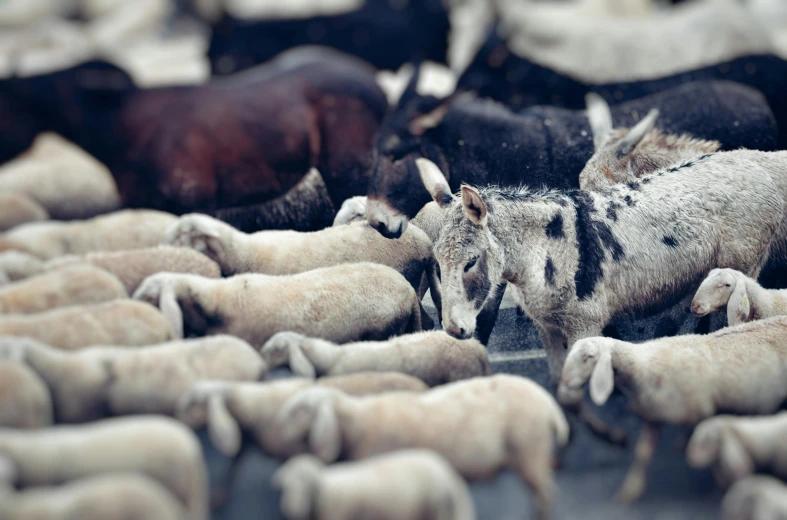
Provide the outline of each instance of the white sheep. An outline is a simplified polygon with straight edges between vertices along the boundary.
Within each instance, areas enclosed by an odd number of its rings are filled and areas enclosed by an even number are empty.
[[[721,505],[721,520],[773,520],[787,518],[787,486],[781,481],[772,477],[759,475],[749,477],[736,482],[725,495]]]
[[[115,418],[77,426],[57,426],[35,431],[0,428],[0,454],[8,458],[17,470],[16,484],[21,487],[53,485],[107,473],[130,472],[140,473],[160,482],[185,506],[188,520],[208,520],[208,480],[200,444],[194,433],[173,419],[159,416],[136,416],[125,418]]]
[[[24,154],[0,167],[0,192],[17,193],[27,197],[38,204],[51,218],[61,220],[84,219],[120,209],[121,201],[114,179],[107,167],[79,147],[56,134],[46,133],[38,136],[29,150]]]
[[[354,196],[344,201],[336,214],[332,225],[337,226],[344,225],[356,222],[362,222],[366,221],[366,212],[367,196]]]
[[[45,262],[38,257],[18,251],[6,251],[0,253],[0,286],[14,281],[18,281],[45,272]]]
[[[311,388],[300,393],[287,402],[278,415],[276,427],[284,443],[307,442],[311,452],[326,462],[336,461],[340,454],[350,460],[362,459],[373,455],[405,448],[424,448],[433,450],[443,456],[465,478],[485,480],[504,468],[511,468],[533,488],[539,518],[548,516],[554,493],[553,470],[554,448],[568,443],[569,427],[561,409],[547,391],[531,380],[511,375],[496,375],[451,383],[421,394],[407,393],[394,393],[357,398],[324,388]]]
[[[281,510],[287,520],[303,520],[310,518],[317,520],[346,519],[364,516],[382,520],[408,520],[425,517],[443,520],[472,520],[476,518],[473,502],[467,485],[460,475],[437,453],[427,450],[413,449],[375,456],[358,462],[349,462],[327,466],[315,456],[300,455],[287,462],[273,476],[273,485],[282,491]]]
[[[50,217],[48,213],[41,205],[24,195],[16,193],[0,193],[0,231],[5,231],[26,223],[33,222],[48,221]]]
[[[0,315],[0,335],[27,336],[54,347],[71,350],[100,345],[142,346],[165,342],[173,337],[173,332],[167,319],[155,307],[143,302],[127,300],[116,300],[110,302],[94,305],[64,307],[41,313],[26,315]]]
[[[134,294],[133,298],[158,305],[169,321],[177,338],[185,333],[200,335],[226,333],[242,338],[259,349],[274,333],[289,330],[342,343],[364,339],[384,339],[397,334],[420,331],[422,308],[418,296],[404,277],[390,267],[368,263],[358,263],[318,269],[295,275],[273,276],[258,274],[237,275],[226,279],[211,279],[189,274],[161,273],[148,277]]]
[[[29,314],[43,312],[61,307],[95,304],[128,297],[128,292],[119,279],[112,274],[100,268],[88,265],[76,265],[35,276],[0,288],[0,313],[15,314]]]
[[[16,250],[28,253],[47,260],[67,254],[84,254],[100,251],[114,251],[157,246],[164,241],[167,229],[177,221],[177,216],[165,212],[150,210],[124,210],[81,221],[29,223],[17,227],[10,231],[0,235],[0,251],[9,250]]]
[[[722,145],[717,141],[698,139],[687,134],[677,135],[663,133],[655,127],[659,112],[656,108],[652,110],[631,128],[613,128],[611,112],[608,103],[596,93],[590,93],[586,95],[587,113],[592,132],[595,151],[580,174],[579,179],[580,188],[586,190],[595,190],[620,183],[629,182],[671,166],[678,165],[702,155],[718,151]]]
[[[289,378],[260,383],[243,383],[220,381],[201,381],[195,384],[190,391],[182,396],[176,408],[176,417],[195,429],[207,427],[211,441],[225,456],[236,456],[241,446],[241,429],[250,433],[265,452],[276,457],[288,457],[306,450],[306,444],[301,441],[285,443],[274,427],[274,422],[280,410],[288,400],[302,391],[313,386],[336,389],[350,395],[369,395],[397,391],[420,392],[427,390],[426,384],[416,378],[399,373],[373,372],[320,378],[316,380],[301,378]]]
[[[0,360],[0,427],[5,427],[25,429],[35,429],[50,425],[53,421],[52,401],[49,390],[43,380],[31,369],[14,361]]]
[[[266,374],[266,365],[255,350],[246,342],[230,336],[214,336],[207,338],[172,342],[132,349],[117,347],[94,347],[69,352],[49,346],[28,338],[0,337],[0,359],[9,359],[24,363],[43,379],[51,393],[56,419],[60,422],[83,422],[113,415],[155,413],[173,415],[178,400],[197,380],[206,379],[237,381],[257,381]]]
[[[315,338],[309,338],[297,333],[282,332],[275,335],[261,348],[261,354],[271,368],[287,364],[295,375],[312,378],[325,375],[339,375],[367,371],[393,371],[409,374],[422,380],[431,386],[473,377],[489,375],[491,371],[486,348],[475,339],[459,340],[441,331],[428,331],[392,338],[386,341],[352,343],[341,345]]]
[[[105,270],[113,274],[123,283],[129,294],[133,293],[148,276],[161,272],[188,273],[210,278],[221,278],[221,271],[218,265],[206,256],[190,248],[165,246],[158,247],[134,249],[121,251],[89,253],[84,255],[69,255],[56,258],[47,262],[41,267],[45,270],[52,270],[75,264],[89,264]],[[0,272],[3,268],[3,254],[0,254]]]
[[[787,315],[787,290],[769,290],[764,288],[756,281],[740,272],[733,269],[713,269],[699,287],[692,301],[691,312],[697,316],[704,316],[721,308],[726,305],[728,324],[732,326],[746,322],[778,316]]]
[[[695,429],[686,450],[687,462],[696,469],[712,467],[718,483],[725,486],[760,471],[766,471],[782,478],[787,478],[787,449],[783,442],[787,433],[787,412],[782,412],[772,416],[750,417],[740,417],[728,415],[722,415],[710,418],[700,423]]]
[[[588,338],[578,341],[568,354],[558,389],[558,399],[563,404],[574,404],[582,401],[585,385],[589,382],[590,396],[597,405],[603,405],[617,386],[627,398],[629,408],[644,420],[635,452],[635,458],[618,496],[621,501],[630,502],[638,499],[645,487],[646,471],[654,452],[660,423],[694,425],[718,413],[763,414],[776,412],[787,397],[787,344],[784,340],[787,329],[787,317],[779,317],[726,328],[707,336],[691,335],[655,339],[641,344],[634,344],[608,338]]]
[[[586,83],[601,84],[658,78],[731,60],[742,56],[773,53],[774,47],[768,34],[749,11],[737,0],[703,0],[683,3],[673,8],[644,17],[626,19],[610,16],[578,16],[574,10],[557,11],[554,6],[527,3],[505,13],[503,30],[507,35],[507,43],[514,53]]]
[[[443,211],[437,203],[433,201],[425,205],[410,222],[425,233],[433,243],[437,240],[441,228],[443,223]],[[356,196],[344,201],[334,220],[333,226],[338,226],[358,222],[366,222],[366,210],[367,196]]]
[[[217,219],[202,214],[190,214],[182,217],[167,233],[167,243],[193,248],[217,262],[221,267],[224,275],[255,273],[278,275],[296,274],[314,269],[347,263],[370,262],[385,265],[397,270],[408,280],[415,290],[419,291],[422,278],[426,276],[439,309],[439,291],[431,240],[419,229],[405,232],[399,240],[391,242],[364,222],[345,226],[331,227],[315,232],[277,231],[263,231],[251,234],[244,233]]]
[[[114,473],[84,478],[61,485],[34,487],[19,491],[14,490],[12,486],[0,487],[0,518],[7,520],[30,520],[38,518],[45,518],[49,520],[116,520],[137,519],[160,520],[183,520],[187,518],[184,507],[166,488],[151,478],[136,473]]]

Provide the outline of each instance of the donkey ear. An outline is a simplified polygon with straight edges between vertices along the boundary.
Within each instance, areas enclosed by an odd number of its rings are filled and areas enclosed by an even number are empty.
[[[727,311],[728,325],[732,326],[747,322],[749,321],[751,312],[750,300],[747,293],[745,280],[741,277],[736,277],[737,279],[735,287],[731,295],[727,305]]]
[[[209,396],[208,403],[208,433],[212,443],[216,446],[219,451],[226,456],[231,457],[235,456],[240,449],[241,441],[241,434],[239,426],[237,422],[226,407],[223,395],[217,394]]]
[[[443,120],[447,114],[453,102],[460,93],[456,92],[441,100],[439,104],[428,112],[417,116],[410,122],[409,129],[414,136],[420,136],[428,130],[437,127]]]
[[[595,404],[600,406],[606,403],[614,389],[614,374],[611,357],[611,353],[609,349],[602,349],[591,374],[589,389],[591,398]]]
[[[656,121],[659,115],[659,109],[651,109],[648,114],[633,127],[629,131],[619,143],[617,149],[617,155],[621,157],[629,154],[650,131],[654,129]]]
[[[313,454],[324,462],[328,463],[333,462],[338,459],[341,451],[341,434],[339,422],[332,402],[324,402],[319,407],[309,435],[309,446]]]
[[[466,215],[470,221],[479,226],[486,227],[488,220],[488,211],[487,206],[480,194],[475,188],[466,185],[462,185],[461,190],[463,207]]]
[[[450,187],[445,177],[437,165],[433,162],[425,158],[417,158],[415,162],[424,186],[438,205],[443,208],[449,206],[454,200]]]
[[[724,475],[732,481],[736,481],[746,477],[754,473],[755,468],[751,457],[735,433],[731,430],[727,430],[722,435],[719,462]]]
[[[603,145],[613,128],[611,112],[608,104],[599,94],[591,92],[586,95],[585,99],[587,110],[586,110],[593,138],[594,147],[597,151]]]
[[[316,379],[316,371],[314,366],[298,344],[292,343],[289,346],[289,365],[291,370],[295,375],[311,379]]]
[[[173,284],[169,283],[165,283],[162,288],[159,297],[159,307],[161,311],[170,324],[172,331],[173,339],[183,339],[184,335],[183,314],[178,302],[176,296]]]

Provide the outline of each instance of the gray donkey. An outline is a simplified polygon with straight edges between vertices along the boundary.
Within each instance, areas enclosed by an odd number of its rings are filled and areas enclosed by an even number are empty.
[[[738,151],[703,155],[685,163],[630,182],[596,191],[538,192],[524,188],[514,189],[461,187],[461,201],[457,201],[437,166],[424,158],[417,161],[423,183],[436,202],[445,208],[445,219],[434,249],[442,273],[443,325],[447,332],[462,339],[471,335],[476,325],[476,316],[496,286],[503,280],[514,286],[520,304],[536,326],[545,348],[552,382],[557,382],[569,347],[580,338],[600,336],[603,328],[617,315],[649,316],[691,296],[710,269],[728,266],[756,278],[769,256],[780,256],[787,239],[785,211],[787,196],[787,152]]]

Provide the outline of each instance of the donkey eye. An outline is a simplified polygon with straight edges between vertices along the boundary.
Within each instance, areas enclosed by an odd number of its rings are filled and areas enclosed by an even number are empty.
[[[464,268],[464,272],[466,273],[476,265],[478,258],[474,258],[468,262],[465,266]]]
[[[726,287],[731,287],[731,284],[727,283],[723,285]]]

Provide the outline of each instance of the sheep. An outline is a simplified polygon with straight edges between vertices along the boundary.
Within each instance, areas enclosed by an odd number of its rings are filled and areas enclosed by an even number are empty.
[[[44,381],[31,369],[13,361],[0,360],[0,427],[6,427],[24,429],[37,429],[52,424],[53,420],[52,403],[49,391]]]
[[[625,503],[638,499],[645,487],[647,468],[653,455],[661,423],[694,425],[718,413],[763,414],[776,412],[787,397],[787,346],[783,340],[787,331],[787,318],[779,317],[726,328],[707,336],[689,335],[656,339],[640,344],[634,344],[608,338],[588,338],[578,341],[568,354],[558,389],[558,399],[564,406],[582,402],[584,385],[589,382],[590,396],[597,405],[604,405],[616,386],[626,395],[629,407],[644,420],[635,451],[634,460],[617,497]]]
[[[318,458],[308,455],[300,455],[290,460],[275,473],[272,480],[274,487],[282,490],[281,511],[287,520],[355,518],[365,516],[383,520],[409,520],[415,518],[429,518],[449,520],[472,520],[476,518],[474,506],[467,484],[443,458],[432,451],[413,449],[375,456],[360,462],[341,463],[326,467]]]
[[[17,251],[0,252],[0,286],[14,281],[18,281],[45,272],[45,262],[39,258],[30,254]]]
[[[579,188],[586,190],[595,190],[615,184],[634,181],[638,178],[677,164],[681,164],[704,154],[716,152],[721,148],[721,143],[715,140],[697,139],[686,133],[680,135],[666,134],[654,127],[659,114],[658,109],[653,109],[632,128],[613,128],[611,111],[606,101],[598,94],[588,93],[586,97],[588,117],[592,131],[595,151],[581,172],[579,178]]]
[[[57,349],[28,338],[0,337],[0,359],[10,359],[25,363],[45,381],[52,395],[56,419],[60,422],[84,422],[112,415],[155,413],[173,415],[177,401],[197,380],[206,379],[237,381],[257,381],[267,373],[266,365],[257,352],[242,340],[229,336],[214,336],[207,338],[172,342],[132,349],[116,347],[94,347],[72,352]]]
[[[734,485],[730,489],[725,495],[721,505],[721,520],[762,520],[782,518],[787,517],[787,488],[783,482],[775,478],[764,476],[752,476],[739,481]]]
[[[43,312],[61,307],[96,304],[117,299],[128,298],[128,292],[119,279],[112,274],[100,268],[86,265],[75,265],[10,284],[0,289],[0,313],[30,314]]]
[[[716,267],[735,268],[755,278],[767,261],[784,264],[784,249],[787,242],[787,182],[787,153],[742,150],[700,156],[692,161],[601,191],[536,192],[525,188],[461,188],[461,200],[456,200],[438,166],[423,158],[416,160],[424,184],[436,202],[446,208],[445,222],[434,249],[441,273],[443,328],[456,337],[470,337],[476,326],[476,317],[501,281],[509,282],[519,294],[519,302],[533,322],[545,347],[551,379],[558,381],[567,350],[579,339],[598,336],[615,317],[630,314],[648,317],[692,295],[705,273]]]
[[[274,427],[274,422],[279,411],[289,399],[305,389],[315,387],[336,389],[350,395],[362,396],[395,391],[420,392],[427,390],[426,384],[416,378],[398,373],[375,372],[326,377],[315,380],[303,378],[289,378],[260,383],[243,383],[220,381],[201,381],[192,386],[191,390],[180,398],[176,408],[175,417],[195,429],[207,427],[211,441],[225,456],[236,456],[241,448],[241,428],[251,434],[263,451],[273,456],[285,458],[305,451],[306,445],[302,442],[285,443]]]
[[[289,330],[337,342],[384,339],[405,332],[421,331],[421,305],[416,293],[404,277],[389,267],[367,263],[357,263],[317,269],[296,275],[274,276],[255,274],[237,275],[230,278],[217,280],[187,274],[161,273],[148,277],[134,293],[133,298],[157,305],[168,319],[176,338],[184,337],[184,333],[200,335],[227,333],[242,338],[258,349],[276,332]]]
[[[52,485],[70,482],[76,479],[109,473],[134,472],[147,476],[161,483],[186,507],[186,518],[193,520],[208,520],[207,498],[208,490],[207,473],[199,442],[194,433],[173,419],[159,416],[135,416],[137,417],[107,419],[85,425],[67,425],[32,431],[0,428],[0,454],[8,458],[17,470],[16,484],[21,487]]]
[[[10,231],[0,235],[0,250],[17,250],[29,253],[45,260],[69,254],[82,254],[101,251],[114,251],[157,246],[164,240],[168,228],[177,221],[177,217],[171,214],[150,210],[125,210],[80,221],[31,223],[19,226]]]
[[[422,231],[416,229],[404,233],[401,240],[394,242],[387,240],[364,222],[306,233],[294,231],[262,231],[251,234],[244,233],[221,221],[205,215],[193,214],[183,216],[168,230],[166,243],[193,248],[220,264],[224,276],[250,272],[274,275],[288,275],[345,263],[371,262],[389,266],[401,273],[417,292],[425,275],[439,309],[439,288],[432,250],[432,243]]]
[[[166,488],[151,478],[133,473],[115,473],[83,478],[61,485],[34,487],[17,492],[10,486],[4,488],[0,486],[0,518],[7,520],[30,520],[36,518],[46,518],[52,520],[115,520],[138,519],[161,520],[182,520],[186,518],[184,507]]]
[[[433,243],[437,240],[443,221],[443,209],[436,203],[432,201],[424,206],[416,215],[410,223],[425,233]],[[350,223],[366,221],[366,212],[367,196],[357,196],[346,200],[338,211],[334,220],[333,226],[345,225]]]
[[[695,428],[686,450],[686,457],[690,466],[697,469],[712,467],[719,485],[725,486],[751,475],[756,471],[767,471],[781,478],[787,477],[787,451],[782,442],[787,431],[787,412],[782,412],[772,416],[760,417],[739,417],[728,415],[721,415],[704,420]]]
[[[66,307],[36,314],[26,315],[0,315],[0,335],[27,336],[57,348],[71,350],[100,345],[110,345],[141,346],[161,343],[173,338],[173,332],[167,319],[155,307],[143,302],[127,300],[116,300],[100,304]]]
[[[339,375],[365,371],[396,371],[414,376],[433,386],[472,377],[489,375],[491,371],[486,348],[475,339],[458,340],[441,331],[431,331],[396,337],[386,341],[353,343],[341,345],[291,332],[282,332],[273,336],[260,351],[263,357],[271,368],[287,364],[295,375],[312,378],[325,375]]]
[[[506,466],[514,470],[533,488],[539,518],[545,518],[550,508],[554,492],[553,471],[553,453],[555,446],[563,446],[568,442],[569,427],[561,409],[547,391],[532,381],[521,377],[500,374],[494,376],[450,383],[422,394],[396,393],[357,398],[323,388],[306,389],[288,401],[278,414],[276,428],[283,442],[307,442],[310,452],[326,462],[336,461],[340,454],[350,460],[362,459],[373,455],[406,448],[428,448],[440,454],[463,476],[470,479],[489,478]]]
[[[344,201],[334,217],[333,226],[345,225],[356,222],[362,222],[366,220],[366,212],[367,196],[354,196]]]
[[[213,261],[206,256],[190,248],[162,246],[151,248],[144,248],[120,251],[90,253],[83,255],[68,255],[51,260],[42,266],[46,270],[53,270],[76,264],[85,264],[92,265],[105,270],[113,274],[122,282],[129,294],[133,293],[148,276],[161,272],[172,272],[193,274],[209,278],[221,278],[221,268]],[[0,273],[3,269],[3,254],[0,254]]]
[[[692,313],[697,316],[704,316],[717,310],[726,305],[728,324],[732,326],[746,322],[778,316],[787,315],[787,290],[769,290],[765,289],[753,279],[734,269],[713,269],[701,284],[692,301],[691,308]]]
[[[0,167],[0,192],[7,192],[24,195],[39,205],[51,218],[59,220],[85,219],[120,209],[121,203],[116,184],[107,167],[102,164],[83,150],[56,134],[44,133],[37,136],[30,150],[16,159]]]
[[[0,231],[6,231],[19,225],[31,222],[37,222],[49,220],[50,216],[44,208],[36,202],[24,195],[13,193],[2,193],[0,196]]]

